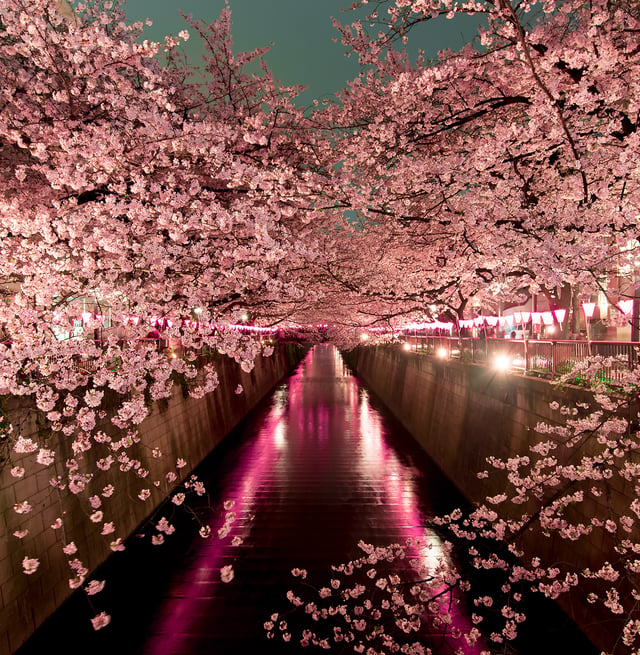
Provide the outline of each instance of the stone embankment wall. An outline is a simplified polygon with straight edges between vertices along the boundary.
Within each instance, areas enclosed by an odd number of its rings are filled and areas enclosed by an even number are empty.
[[[52,435],[33,406],[22,399],[4,398],[4,405],[12,418],[19,412],[22,419],[21,434],[61,454],[55,464],[45,467],[35,463],[35,454],[11,455],[11,462],[0,463],[0,655],[7,655],[16,651],[47,617],[51,615],[70,594],[69,579],[73,575],[62,547],[73,540],[78,549],[76,556],[92,572],[112,554],[110,543],[118,538],[126,540],[165,499],[173,484],[167,482],[165,475],[169,469],[184,479],[214,448],[302,358],[305,349],[294,344],[283,344],[269,358],[257,358],[255,368],[247,374],[232,360],[222,356],[216,365],[220,386],[202,399],[187,398],[178,385],[171,399],[155,403],[150,414],[139,427],[140,442],[128,451],[130,457],[139,459],[150,472],[146,479],[142,479],[132,471],[122,474],[117,463],[108,471],[99,471],[94,462],[110,453],[108,447],[97,445],[79,457],[81,470],[94,471],[95,475],[85,491],[75,495],[66,490],[60,493],[50,485],[50,479],[65,471],[65,459],[75,456],[59,434]],[[94,524],[88,518],[92,511],[88,498],[110,484],[116,489],[111,497],[102,497],[103,521],[113,522],[116,528],[114,534],[101,536],[102,522]],[[24,575],[22,564],[24,556],[40,558],[40,568],[31,575]],[[15,514],[14,505],[26,499],[33,508],[29,514]],[[22,464],[26,471],[25,476],[19,479],[10,475],[10,467]],[[141,488],[151,489],[151,497],[145,501],[138,499]],[[21,540],[13,535],[14,531],[28,527],[29,534]],[[58,516],[64,518],[64,529],[51,529]],[[177,458],[185,458],[187,466],[178,470],[175,465]],[[159,449],[163,455],[159,458],[153,458],[152,449]],[[243,386],[243,393],[235,394],[238,383]]]
[[[453,361],[445,361],[391,347],[361,347],[344,354],[345,361],[398,419],[467,499],[473,503],[481,503],[488,496],[494,496],[505,491],[502,476],[476,477],[479,471],[492,470],[485,460],[489,455],[502,459],[528,454],[528,447],[544,439],[532,429],[540,422],[554,422],[558,415],[548,407],[552,401],[571,406],[590,399],[589,391],[581,388],[565,387],[562,391],[545,380],[513,374],[500,373],[485,367]],[[614,561],[617,557],[613,549],[619,537],[596,529],[589,538],[575,542],[528,532],[521,543],[526,552],[539,554],[545,563],[565,562],[597,571],[605,561]],[[620,629],[620,623],[609,613],[605,616],[586,603],[583,594],[574,593],[560,597],[560,604],[598,648],[612,653],[614,640]],[[579,509],[582,514],[571,518],[589,525],[593,516],[605,519],[612,513],[620,515],[635,496],[632,485],[614,484],[608,497],[586,499]],[[566,456],[559,448],[553,453],[559,458]],[[588,454],[588,443],[582,453]]]

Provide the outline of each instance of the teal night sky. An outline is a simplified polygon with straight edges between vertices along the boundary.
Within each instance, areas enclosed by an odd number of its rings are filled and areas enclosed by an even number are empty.
[[[299,98],[299,104],[309,105],[313,99],[327,97],[344,87],[347,81],[356,77],[359,72],[356,59],[344,57],[344,46],[331,40],[339,35],[333,27],[331,18],[336,17],[342,23],[349,23],[366,12],[341,11],[341,6],[350,6],[350,0],[230,0],[233,25],[232,31],[236,52],[271,45],[271,50],[265,58],[275,77],[287,85],[299,84],[311,87]],[[186,26],[178,11],[209,22],[215,19],[224,5],[224,0],[127,0],[125,7],[129,21],[152,19],[154,24],[145,32],[146,38],[160,40],[167,34],[176,34]],[[422,48],[429,57],[435,57],[437,52],[444,48],[457,49],[474,36],[480,19],[476,17],[459,16],[452,20],[441,18],[430,22],[412,36],[411,43],[415,49]],[[184,46],[192,64],[197,65],[199,58],[197,38],[193,38]]]

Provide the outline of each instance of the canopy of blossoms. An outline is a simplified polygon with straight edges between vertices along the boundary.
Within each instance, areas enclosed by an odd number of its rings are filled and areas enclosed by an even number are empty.
[[[363,72],[332,100],[304,111],[292,103],[299,89],[280,87],[263,64],[260,73],[246,73],[246,64],[259,62],[263,51],[234,53],[228,7],[211,26],[186,18],[185,29],[157,44],[144,39],[144,24],[128,25],[117,1],[69,4],[64,0],[0,0],[0,294],[0,394],[31,398],[53,431],[63,434],[79,454],[96,442],[105,394],[118,400],[110,439],[134,434],[152,402],[170,395],[177,378],[197,397],[214,390],[218,383],[215,367],[199,356],[208,350],[228,354],[249,371],[256,356],[272,352],[258,337],[288,326],[328,324],[325,333],[344,344],[358,337],[360,327],[397,327],[412,322],[466,320],[471,300],[496,317],[499,305],[516,305],[535,292],[546,295],[552,309],[567,309],[567,290],[585,297],[604,289],[605,276],[634,269],[638,244],[640,72],[640,11],[628,0],[514,2],[479,0],[380,0],[366,22],[336,26],[348,51],[359,58]],[[482,13],[487,19],[475,42],[432,61],[409,55],[414,28],[422,22],[451,19],[458,13]],[[5,453],[33,451],[40,464],[52,463],[59,454],[21,439],[18,425],[4,424]],[[177,46],[189,37],[203,40],[206,53],[200,71],[188,69]],[[157,348],[157,336],[179,343],[183,357],[169,357]],[[36,556],[24,558],[27,575],[38,569]],[[636,627],[628,623],[626,641],[633,644]],[[15,511],[28,515],[28,498]],[[65,484],[77,473],[71,462]]]

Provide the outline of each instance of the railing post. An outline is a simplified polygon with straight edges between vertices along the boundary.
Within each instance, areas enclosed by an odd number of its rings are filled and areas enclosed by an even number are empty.
[[[551,355],[551,378],[554,379],[556,375],[556,341],[552,340]]]

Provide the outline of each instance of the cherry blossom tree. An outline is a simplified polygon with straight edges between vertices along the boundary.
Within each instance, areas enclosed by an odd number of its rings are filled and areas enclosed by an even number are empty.
[[[325,113],[334,149],[327,147],[325,170],[335,169],[334,207],[359,212],[373,241],[380,244],[380,277],[387,279],[396,268],[399,290],[406,284],[405,260],[423,269],[417,284],[387,301],[410,304],[419,291],[427,304],[438,300],[452,311],[461,311],[472,296],[487,307],[522,300],[535,292],[547,294],[553,306],[565,301],[562,290],[569,284],[587,295],[597,290],[605,274],[613,274],[637,246],[634,229],[637,212],[636,174],[629,162],[637,158],[637,50],[634,36],[638,17],[626,4],[595,3],[459,3],[422,2],[376,3],[369,19],[340,29],[345,43],[359,56],[364,71]],[[404,47],[418,24],[466,12],[485,14],[487,21],[476,46],[468,45],[459,53],[443,52],[437,62],[427,62],[422,54],[414,61]],[[392,251],[383,237],[394,240],[404,260]]]
[[[117,2],[67,4],[64,0],[0,0],[0,190],[1,394],[31,398],[51,429],[71,444],[72,459],[20,435],[20,425],[5,423],[6,454],[29,455],[40,465],[57,467],[56,490],[83,496],[90,519],[112,534],[92,485],[89,452],[104,444],[115,452],[125,474],[142,476],[147,467],[130,453],[151,403],[169,396],[177,380],[196,397],[214,390],[219,381],[207,351],[230,355],[248,372],[256,355],[272,351],[236,326],[247,311],[256,326],[329,323],[331,336],[343,343],[353,342],[364,325],[398,326],[409,318],[442,315],[462,317],[472,300],[490,308],[542,293],[553,303],[567,303],[569,287],[586,296],[603,288],[602,278],[634,264],[637,249],[640,16],[633,3],[577,0],[511,3],[502,1],[406,0],[376,2],[368,20],[338,27],[344,44],[360,59],[363,73],[331,102],[303,111],[292,103],[299,89],[280,87],[263,64],[259,74],[245,72],[265,51],[237,54],[233,49],[229,7],[210,26],[186,17],[186,24],[206,45],[204,65],[198,72],[187,67],[178,49],[188,30],[157,44],[144,39],[143,24],[128,25]],[[448,516],[445,523],[462,538],[478,533],[505,541],[525,560],[520,569],[499,557],[471,555],[553,597],[583,578],[610,586],[592,597],[625,619],[622,641],[631,648],[636,640],[634,539],[625,540],[618,564],[556,573],[519,547],[517,538],[533,524],[567,538],[589,536],[588,526],[565,523],[560,510],[608,484],[605,468],[635,486],[635,471],[626,463],[636,445],[634,419],[618,422],[621,408],[633,401],[637,382],[630,372],[621,406],[602,395],[595,414],[578,407],[578,418],[547,429],[569,448],[599,443],[579,474],[564,461],[549,461],[552,445],[539,444],[518,462],[493,462],[514,488],[489,505],[525,498],[539,508],[506,518],[485,506],[469,517]],[[450,19],[461,13],[481,13],[487,18],[476,43],[430,61],[408,49],[421,22]],[[202,491],[194,479],[185,489],[180,454],[171,454],[166,480],[182,505],[184,493]],[[590,529],[633,533],[635,507]],[[157,336],[179,341],[183,357],[170,358],[158,348]],[[66,543],[77,585],[87,575],[82,561]],[[508,640],[519,621],[505,613],[506,623],[495,635]],[[38,570],[38,556],[27,552],[22,567],[28,576]],[[428,611],[433,585],[415,592]],[[30,499],[19,499],[14,510],[28,518]],[[624,599],[614,583],[622,579],[633,587]],[[158,522],[156,544],[172,526]],[[109,617],[97,614],[94,627],[104,627]],[[114,464],[106,457],[97,459],[99,470]],[[448,594],[462,581],[447,577]],[[9,463],[13,476],[24,475],[22,467]]]
[[[162,457],[166,462],[165,491],[202,494],[198,481],[186,478],[181,453],[146,452],[136,431],[154,401],[170,396],[177,380],[196,398],[217,388],[218,379],[210,351],[231,356],[248,372],[258,354],[270,355],[273,347],[234,327],[249,310],[255,323],[282,321],[303,293],[290,272],[314,254],[297,223],[294,187],[288,163],[291,135],[302,112],[291,105],[296,89],[280,89],[264,67],[260,75],[244,73],[244,67],[263,53],[232,54],[229,9],[209,26],[186,20],[208,47],[201,85],[176,50],[189,35],[186,29],[158,44],[143,40],[143,25],[128,25],[117,2],[69,5],[65,2],[7,0],[0,3],[0,73],[2,77],[0,133],[1,293],[0,393],[31,399],[47,429],[60,437],[61,448],[21,436],[21,415],[5,417],[3,440],[12,476],[24,476],[23,461],[53,469],[52,493],[77,495],[86,505],[89,521],[99,524],[113,551],[122,549],[122,542],[101,508],[101,497],[114,494],[115,486],[99,490],[92,481],[109,468],[139,479],[141,501],[149,497],[149,462]],[[88,570],[71,542],[64,552],[74,564],[70,588],[81,586]],[[158,336],[180,342],[181,357],[170,357],[158,347]],[[38,557],[28,551],[23,562],[24,573],[31,575],[38,569]],[[13,510],[29,523],[30,499],[19,499]],[[159,544],[171,527],[162,524],[153,542]],[[107,624],[109,616],[97,615],[95,629]],[[28,546],[27,528],[14,534]],[[63,518],[52,528],[65,530]]]

